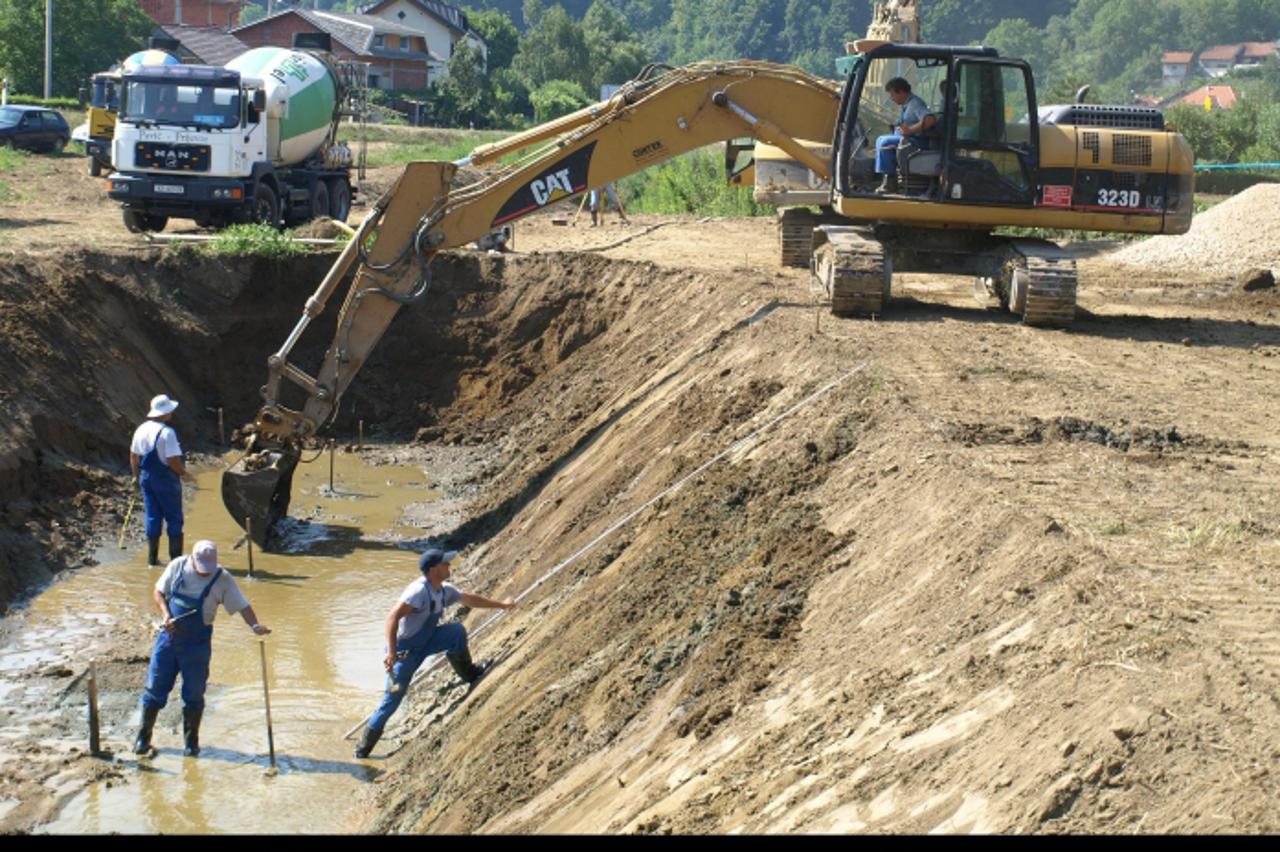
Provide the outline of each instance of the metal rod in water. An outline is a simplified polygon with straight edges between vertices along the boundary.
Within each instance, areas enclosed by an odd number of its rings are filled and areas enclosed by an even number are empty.
[[[226,446],[226,442],[224,426],[224,412],[222,407],[217,408],[219,442],[221,446]]]
[[[363,436],[364,432],[363,423],[362,419],[358,421],[358,432],[359,436],[358,441],[358,450],[362,452],[364,448]]]
[[[330,439],[329,444],[329,456],[330,460],[329,479],[329,487],[331,494],[334,490],[334,459],[336,440],[334,439]]]
[[[276,764],[270,706],[268,684],[267,670],[265,654],[265,640],[260,640],[260,652],[262,671],[264,694],[270,761],[272,767],[275,768]]]
[[[97,686],[96,679],[96,663],[95,659],[90,659],[89,664],[88,704],[89,726],[89,749],[91,755],[98,755],[100,751],[100,735]]]
[[[245,525],[247,545],[248,563],[248,574],[251,579],[254,575],[253,548],[252,526],[250,517],[245,517]]]

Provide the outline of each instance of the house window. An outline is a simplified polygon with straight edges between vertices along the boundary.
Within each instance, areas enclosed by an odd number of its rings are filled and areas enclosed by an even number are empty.
[[[404,36],[400,36],[400,49],[403,51],[409,51],[411,41],[410,37]]]
[[[381,88],[380,81],[380,75],[372,73],[368,75],[367,82],[367,86],[374,89]]]
[[[385,35],[374,35],[374,46],[380,48],[384,47]]]

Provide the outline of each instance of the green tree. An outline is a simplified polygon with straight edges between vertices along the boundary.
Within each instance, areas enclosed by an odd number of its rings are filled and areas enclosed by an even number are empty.
[[[438,84],[436,95],[437,101],[435,109],[436,120],[455,126],[484,126],[489,123],[493,102],[493,93],[489,78],[484,72],[484,57],[480,48],[464,38],[456,44],[448,64],[448,76]]]
[[[534,110],[534,121],[539,124],[549,121],[575,111],[592,102],[587,96],[581,85],[574,81],[566,80],[551,80],[531,91],[529,97]]]
[[[131,53],[143,48],[154,25],[141,10],[137,0],[59,0],[54,4],[53,91],[54,96],[72,97],[92,74],[108,69]],[[12,91],[40,96],[44,87],[45,4],[34,0],[0,0],[0,65],[10,76]]]
[[[519,43],[519,32],[509,15],[499,10],[481,10],[467,9],[466,13],[469,24],[485,42],[487,54],[487,70],[492,73],[510,66],[518,49]]]
[[[646,49],[637,39],[622,14],[602,0],[596,0],[588,10],[583,20],[584,37],[590,57],[591,75],[589,94],[598,98],[602,85],[623,83],[635,77],[648,61]]]
[[[525,0],[524,17],[529,24],[512,64],[531,92],[554,80],[575,82],[584,92],[591,84],[591,59],[582,26],[568,16],[563,7],[556,5],[546,9],[539,0]]]

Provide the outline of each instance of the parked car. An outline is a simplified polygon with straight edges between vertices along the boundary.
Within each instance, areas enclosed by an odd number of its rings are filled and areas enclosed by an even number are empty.
[[[51,109],[33,106],[8,105],[0,108],[0,146],[40,151],[60,152],[70,139],[70,128],[61,114]]]

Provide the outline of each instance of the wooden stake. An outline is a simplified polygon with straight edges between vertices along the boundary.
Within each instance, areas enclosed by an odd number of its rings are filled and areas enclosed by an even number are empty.
[[[358,442],[358,450],[362,452],[364,448],[363,435],[363,421],[362,419],[358,421],[358,435],[359,433]]]
[[[224,427],[224,420],[223,407],[217,408],[219,442],[221,446],[226,446],[226,441]]]
[[[89,750],[92,755],[98,755],[100,751],[100,734],[98,708],[98,698],[96,678],[96,661],[90,658],[89,666],[88,705],[89,723]]]
[[[124,540],[128,525],[136,500],[136,494],[131,494],[125,518],[122,524],[118,545],[119,549],[124,549]]]
[[[335,454],[336,440],[330,438],[329,445],[330,467],[329,487],[331,494],[334,490],[334,458]]]
[[[267,725],[268,741],[271,767],[275,768],[276,764],[269,697],[267,670],[265,655],[265,640],[260,639],[260,651]]]
[[[251,579],[254,575],[253,544],[251,518],[245,517],[245,526],[247,542],[248,564],[248,574]]]

